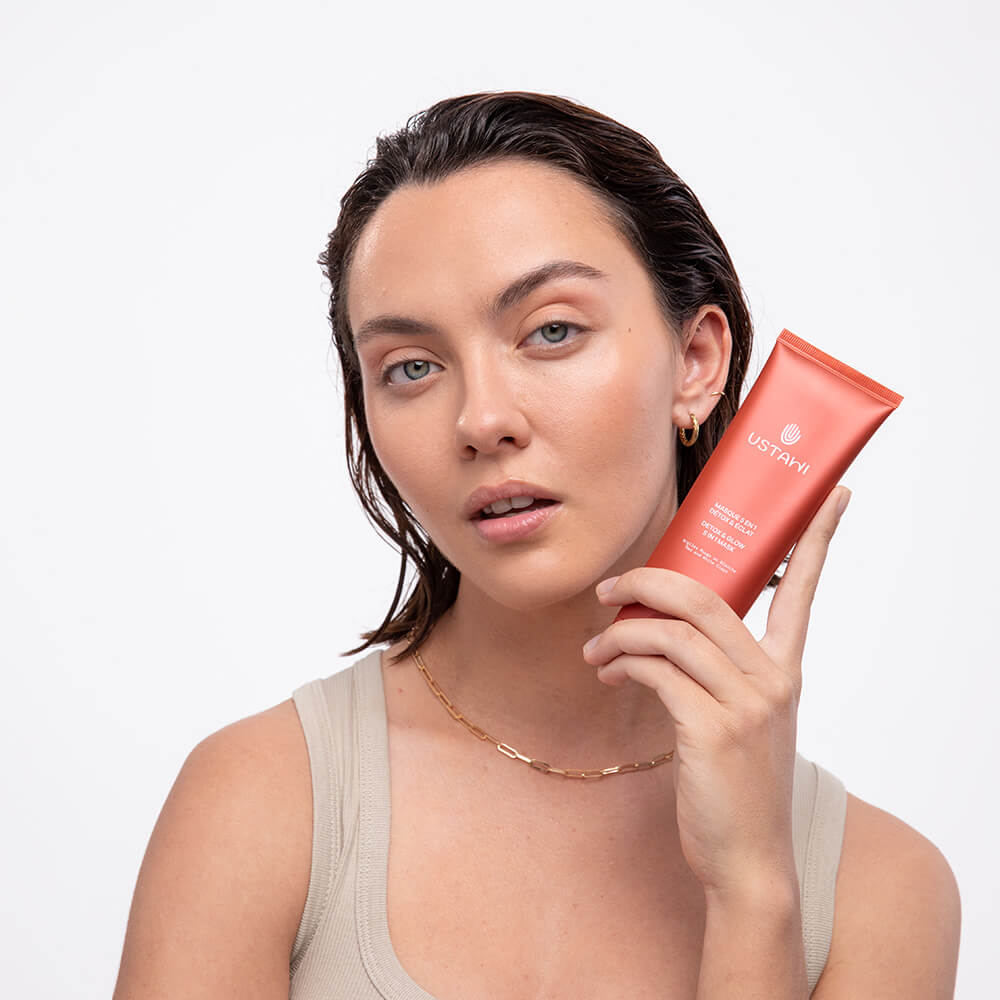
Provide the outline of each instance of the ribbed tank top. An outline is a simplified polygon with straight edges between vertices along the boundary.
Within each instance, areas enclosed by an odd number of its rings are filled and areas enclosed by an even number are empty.
[[[308,749],[313,793],[313,836],[309,884],[304,910],[293,945],[290,964],[290,1000],[436,1000],[406,974],[393,949],[388,929],[387,882],[390,818],[390,787],[387,720],[379,647],[327,678],[313,680],[294,690],[293,697]],[[826,963],[833,926],[835,888],[846,810],[846,790],[840,779],[797,753],[794,776],[793,835],[803,923],[803,934],[810,996]]]

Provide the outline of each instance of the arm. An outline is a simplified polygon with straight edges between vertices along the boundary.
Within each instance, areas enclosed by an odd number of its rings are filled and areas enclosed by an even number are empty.
[[[841,863],[838,871],[833,936],[826,966],[813,993],[813,1000],[838,1000],[857,997],[877,997],[889,1000],[951,1000],[954,996],[961,926],[961,907],[958,885],[946,858],[931,841],[891,814],[849,794]]]
[[[904,822],[848,793],[848,808],[836,890],[834,928],[827,962],[812,994],[812,1000],[856,1000],[873,996],[884,1000],[953,1000],[960,938],[961,912],[958,886],[949,864],[936,846]],[[697,1000],[749,1000],[760,996],[775,1000],[804,1000],[808,996],[797,885],[779,878],[771,884],[761,885],[738,900],[707,896],[706,927]]]
[[[726,897],[706,893],[706,923],[696,1000],[807,1000],[808,988],[798,884],[792,867],[792,873],[762,881],[739,898]]]
[[[160,998],[266,1000],[288,997],[290,952],[305,902],[311,861],[311,787],[307,751],[292,701],[287,701],[269,710],[235,723],[205,738],[188,756],[161,811],[141,865],[130,912],[114,1000],[156,1000]]]

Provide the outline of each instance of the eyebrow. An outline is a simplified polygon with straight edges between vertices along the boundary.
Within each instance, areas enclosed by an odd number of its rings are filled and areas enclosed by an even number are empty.
[[[553,280],[576,277],[592,280],[607,280],[610,276],[596,267],[582,262],[564,259],[555,259],[547,262],[519,276],[497,294],[487,308],[486,316],[489,321],[494,321],[541,286]],[[401,334],[405,335],[441,333],[434,324],[401,315],[386,314],[371,318],[362,323],[355,335],[354,340],[356,348],[381,335]]]

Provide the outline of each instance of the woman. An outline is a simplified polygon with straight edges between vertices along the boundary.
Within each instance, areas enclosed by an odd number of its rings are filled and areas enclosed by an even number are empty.
[[[960,901],[949,865],[932,843],[897,818],[848,794],[836,777],[796,753],[796,715],[809,610],[847,489],[834,489],[798,542],[775,592],[761,641],[707,586],[644,564],[736,409],[751,351],[752,325],[733,263],[698,201],[646,139],[602,114],[555,96],[516,92],[475,94],[439,102],[387,139],[346,194],[322,261],[331,284],[330,317],[345,379],[348,462],[354,486],[372,520],[404,553],[393,606],[348,669],[299,687],[291,699],[210,735],[191,752],[164,807],[139,874],[115,996],[422,998],[791,997],[952,996],[957,957]],[[637,601],[674,617],[612,622],[620,606]],[[419,574],[400,608],[408,557]],[[539,513],[508,517],[510,499]]]

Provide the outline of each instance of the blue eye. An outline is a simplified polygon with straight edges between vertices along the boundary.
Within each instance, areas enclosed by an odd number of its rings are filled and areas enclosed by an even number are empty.
[[[550,332],[554,329],[565,328],[579,328],[570,323],[558,320],[554,320],[545,324],[534,331],[528,336],[533,336],[537,333],[545,333]],[[550,340],[546,343],[552,343]],[[561,340],[559,343],[565,342]]]
[[[409,365],[424,366],[436,364],[424,359],[413,358],[394,363],[382,369],[379,375],[379,384],[395,387],[400,387],[406,383],[395,383],[390,380],[391,373],[396,369]],[[585,327],[558,319],[554,319],[547,322],[533,331],[526,340],[540,333],[545,336],[561,328],[574,329],[581,333],[587,331]],[[568,341],[564,336],[562,340],[556,341],[545,340],[544,342],[554,349],[562,346]],[[408,384],[413,384],[424,379],[417,378],[408,380]],[[418,367],[418,371],[425,370]]]
[[[428,365],[434,363],[421,359],[409,359],[386,367],[380,375],[379,380],[380,384],[387,385],[396,385],[390,381],[390,373],[397,368],[407,365]],[[421,380],[419,379],[410,379],[411,382]]]

